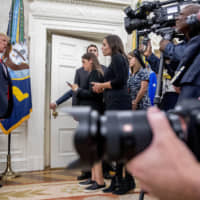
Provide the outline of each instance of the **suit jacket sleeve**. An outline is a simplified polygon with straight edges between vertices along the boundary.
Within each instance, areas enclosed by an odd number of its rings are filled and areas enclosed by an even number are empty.
[[[92,71],[94,72],[91,72],[89,79],[89,89],[85,89],[79,88],[77,92],[77,97],[88,99],[94,98],[98,98],[99,94],[93,92],[91,82],[104,82],[102,81],[103,77],[101,80],[100,76],[97,71]]]
[[[74,91],[70,90],[68,91],[62,96],[58,99],[56,100],[56,104],[59,105],[66,101],[70,98],[72,97],[73,93],[73,92]]]
[[[80,73],[79,72],[81,71],[77,70],[76,71],[74,81],[74,83],[80,85]]]
[[[127,81],[128,77],[128,66],[126,70],[125,59],[125,58],[122,57],[122,55],[117,55],[117,54],[113,56],[112,59],[113,72],[115,75],[115,79],[111,81],[111,85],[113,89],[117,89],[122,87]]]

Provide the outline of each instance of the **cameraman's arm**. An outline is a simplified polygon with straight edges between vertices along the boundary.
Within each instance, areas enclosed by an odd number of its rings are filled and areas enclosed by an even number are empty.
[[[158,73],[160,60],[159,58],[155,56],[156,55],[152,53],[149,57],[146,57],[146,61],[150,64],[152,70],[157,74]]]
[[[185,42],[183,42],[179,44],[176,45],[171,42],[167,40],[161,40],[160,45],[160,51],[163,51],[164,55],[165,56],[169,58],[170,58],[171,61],[176,62],[180,62],[181,59],[184,51],[185,46]]]
[[[145,51],[143,53],[144,57],[145,55],[146,60],[150,65],[152,70],[156,73],[158,73],[159,67],[160,59],[153,54],[152,51],[151,41],[148,41],[147,47]],[[141,45],[140,49],[143,49],[143,46]]]
[[[185,144],[178,139],[174,132],[171,128],[164,114],[155,107],[149,109],[147,113],[148,120],[152,129],[153,135],[153,140],[151,145],[145,151],[140,154],[135,158],[128,163],[127,167],[131,174],[139,180],[143,190],[148,192],[163,200],[183,200],[187,199],[198,200],[200,199],[200,192],[199,188],[200,182],[200,164],[196,160]]]

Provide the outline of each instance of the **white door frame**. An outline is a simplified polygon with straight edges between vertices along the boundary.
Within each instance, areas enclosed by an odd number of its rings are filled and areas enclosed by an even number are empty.
[[[107,7],[97,7],[96,3],[89,2],[91,3],[88,5],[78,5],[78,3],[67,3],[67,1],[62,5],[61,3],[41,1],[38,0],[31,3],[31,9],[29,19],[30,56],[30,67],[31,75],[32,95],[33,111],[31,118],[28,122],[28,144],[27,153],[29,162],[27,162],[27,170],[40,170],[44,169],[45,163],[45,133],[46,129],[45,124],[46,117],[45,113],[46,97],[45,97],[47,86],[46,88],[47,62],[46,54],[47,48],[47,32],[52,30],[66,33],[66,34],[91,35],[95,35],[96,38],[102,38],[108,34],[116,34],[120,36],[125,44],[127,43],[127,35],[124,29],[123,20],[123,11],[120,4],[118,4],[111,8]]]

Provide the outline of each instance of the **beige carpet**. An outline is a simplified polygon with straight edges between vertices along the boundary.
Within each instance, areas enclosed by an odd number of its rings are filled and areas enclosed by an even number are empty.
[[[115,199],[122,200],[127,200],[131,199],[134,200],[138,200],[139,198],[139,194],[140,190],[136,188],[136,189],[132,191],[131,190],[129,194],[119,196],[110,194],[105,194],[101,192],[93,193],[87,193],[83,192],[84,188],[79,186],[77,181],[62,181],[58,182],[48,183],[30,184],[13,186],[5,186],[1,188],[0,189],[0,200],[111,200]],[[147,196],[145,196],[145,200],[155,200],[154,198]],[[107,182],[108,186],[109,182]]]

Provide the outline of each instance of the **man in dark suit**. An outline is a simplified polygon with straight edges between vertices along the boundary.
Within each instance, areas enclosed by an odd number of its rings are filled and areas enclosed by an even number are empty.
[[[12,93],[12,86],[10,77],[8,71],[7,67],[4,62],[3,60],[3,56],[5,52],[8,42],[9,39],[8,38],[5,34],[1,33],[0,34],[0,120],[4,119],[9,117],[12,111],[13,104]]]
[[[73,95],[73,91],[71,90],[69,90],[62,96],[55,101],[50,104],[50,109],[54,110],[55,112],[56,107],[66,101],[72,97],[72,105],[79,105],[79,103],[75,95]],[[88,84],[87,80],[88,81],[89,72],[84,70],[83,66],[82,68],[81,66],[80,68],[76,70],[74,81],[74,83],[78,85],[81,88],[85,88],[85,84],[86,86]],[[90,44],[87,48],[87,53],[92,53],[96,55],[98,58],[98,54],[99,55],[97,46],[94,44]],[[81,180],[89,178],[91,176],[91,172],[82,171],[82,173],[79,177],[78,175],[78,180]],[[102,65],[101,65],[104,72],[106,68],[106,67]]]
[[[12,111],[13,104],[12,93],[12,86],[10,77],[8,71],[7,67],[4,62],[3,60],[3,56],[6,50],[8,43],[9,39],[5,34],[1,33],[0,34],[0,121],[4,119],[9,117]],[[1,188],[3,186],[1,185],[0,185]]]
[[[79,105],[75,96],[73,96],[73,92],[72,90],[69,90],[62,96],[55,101],[50,104],[50,109],[54,110],[55,112],[56,107],[66,101],[70,98],[73,97],[72,104],[73,105]],[[75,84],[79,85],[80,88],[84,88],[84,85],[87,84],[87,81],[89,73],[82,68],[84,67],[80,67],[80,68],[76,70],[74,81]],[[98,58],[98,54],[99,55],[97,46],[94,44],[92,44],[87,47],[87,53],[94,53]],[[101,65],[103,70],[104,72],[106,68],[104,65]]]

